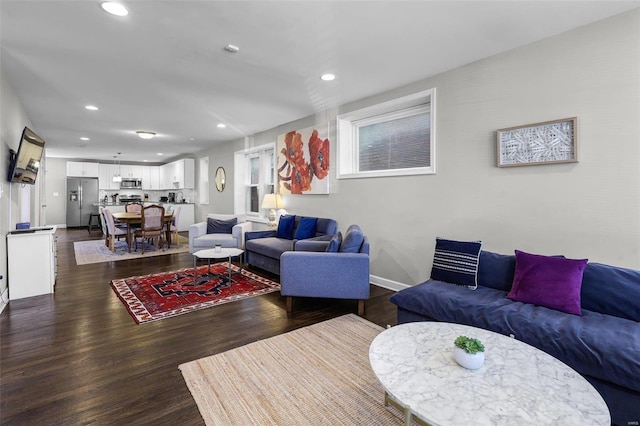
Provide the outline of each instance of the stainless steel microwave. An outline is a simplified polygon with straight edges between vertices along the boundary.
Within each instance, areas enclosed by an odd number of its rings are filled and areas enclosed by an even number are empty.
[[[120,188],[123,189],[140,189],[142,188],[141,179],[131,179],[123,178],[120,184]]]

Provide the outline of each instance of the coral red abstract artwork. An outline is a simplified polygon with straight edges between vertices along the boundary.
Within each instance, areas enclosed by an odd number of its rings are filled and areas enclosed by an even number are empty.
[[[329,129],[328,124],[288,132],[278,136],[277,141],[278,193],[283,194],[329,194],[330,166],[330,142],[328,137]]]

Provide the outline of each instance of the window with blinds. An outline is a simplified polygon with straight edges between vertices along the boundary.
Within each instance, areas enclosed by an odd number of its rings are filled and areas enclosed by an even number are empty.
[[[434,118],[435,89],[432,89],[343,115],[338,117],[338,178],[355,178],[435,173],[435,145]]]

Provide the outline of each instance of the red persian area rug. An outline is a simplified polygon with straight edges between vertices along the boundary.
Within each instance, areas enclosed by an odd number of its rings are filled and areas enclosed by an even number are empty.
[[[228,282],[228,262],[222,262],[211,266],[209,271],[207,266],[200,266],[197,270],[197,279],[194,281],[194,269],[190,268],[156,274],[119,279],[111,281],[111,285],[114,291],[124,304],[135,321],[139,324],[167,318],[214,306],[280,290],[279,284],[232,265],[232,283]]]

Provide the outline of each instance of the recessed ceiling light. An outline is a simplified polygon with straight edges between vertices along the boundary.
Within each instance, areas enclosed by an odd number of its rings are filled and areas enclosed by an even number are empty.
[[[236,53],[239,51],[239,47],[231,44],[228,44],[228,45],[224,47],[224,50],[231,53]]]
[[[336,76],[334,74],[326,73],[328,74],[323,74],[320,78],[324,81],[331,81],[335,80]]]
[[[160,152],[161,153],[157,153],[158,156],[163,156],[164,154]]]
[[[87,141],[88,141],[91,139],[87,137],[80,137],[80,140]]]
[[[109,1],[101,2],[101,6],[103,10],[113,15],[120,16],[127,16],[129,12],[128,11],[125,6],[117,2]]]
[[[98,109],[99,108],[93,105],[87,105],[86,104],[85,109],[93,111],[97,111]]]
[[[145,159],[144,158],[143,162],[149,162],[149,160]]]
[[[220,123],[216,125],[218,126],[216,127],[221,128],[226,128],[226,125],[224,123]]]
[[[156,133],[149,131],[144,131],[138,130],[140,131],[136,131],[136,133],[140,138],[147,139],[152,139],[156,134]]]

